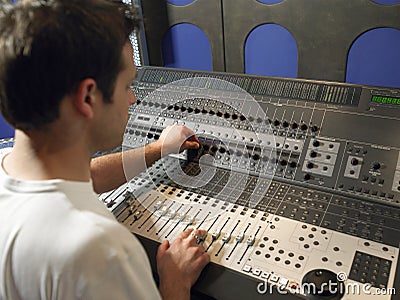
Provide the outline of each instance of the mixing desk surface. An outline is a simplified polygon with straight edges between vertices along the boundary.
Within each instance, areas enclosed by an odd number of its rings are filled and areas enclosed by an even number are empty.
[[[158,139],[163,128],[174,123],[184,124],[194,130],[201,143],[201,148],[165,157],[118,189],[99,196],[120,221],[141,239],[155,268],[156,247],[164,239],[172,240],[187,227],[203,228],[209,232],[203,243],[211,258],[194,289],[205,296],[220,299],[249,299],[265,297],[272,293],[275,298],[344,299],[395,299],[400,290],[399,280],[400,202],[400,137],[396,130],[400,125],[400,90],[335,83],[149,67],[138,69],[138,76],[132,87],[138,100],[130,109],[130,118],[125,133],[122,151],[143,145]]]
[[[117,189],[98,196],[121,222],[140,239],[149,255],[154,271],[157,246],[165,239],[174,240],[180,232],[190,227],[207,229],[208,234],[202,242],[212,261],[204,270],[192,291],[203,299],[256,299],[264,297],[305,299],[398,299],[400,291],[399,251],[400,233],[400,137],[396,130],[400,125],[400,90],[394,89],[329,82],[253,76],[240,74],[216,73],[152,67],[138,68],[138,76],[132,86],[137,98],[137,104],[130,107],[130,116],[122,146],[112,151],[124,151],[141,146],[158,139],[164,127],[174,123],[183,124],[194,130],[200,141],[200,148],[165,157]],[[13,139],[0,140],[0,150],[13,146]],[[134,167],[125,162],[124,166],[127,177]]]

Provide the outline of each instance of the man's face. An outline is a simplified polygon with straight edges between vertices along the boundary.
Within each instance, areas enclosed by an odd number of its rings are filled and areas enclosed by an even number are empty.
[[[124,47],[122,53],[123,68],[117,77],[113,94],[111,98],[111,102],[105,104],[105,113],[106,115],[105,119],[108,120],[107,128],[103,128],[104,132],[99,134],[107,133],[103,140],[105,148],[111,149],[116,147],[121,144],[128,119],[128,107],[136,102],[136,98],[130,86],[132,82],[136,77],[136,68],[133,61],[133,52],[131,44],[127,43]]]

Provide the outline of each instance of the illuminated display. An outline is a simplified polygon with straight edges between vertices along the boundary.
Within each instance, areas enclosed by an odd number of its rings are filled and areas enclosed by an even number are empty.
[[[400,105],[400,97],[391,97],[385,96],[373,95],[371,99],[371,102],[377,103],[388,104],[396,105]]]

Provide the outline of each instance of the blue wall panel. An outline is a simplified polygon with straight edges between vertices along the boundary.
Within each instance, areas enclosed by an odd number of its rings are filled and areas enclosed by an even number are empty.
[[[14,137],[14,129],[6,122],[2,116],[0,116],[0,138],[3,138]]]
[[[297,77],[298,53],[296,42],[292,35],[284,27],[274,24],[264,24],[254,29],[247,38],[245,45],[245,73],[272,76],[290,77],[293,78]]]
[[[360,36],[356,40],[353,44],[349,52],[348,57],[346,75],[346,82],[353,83],[394,87],[400,88],[400,30],[389,28],[378,28],[366,32]]]
[[[162,47],[164,66],[167,67],[182,68],[198,70],[212,70],[212,58],[210,44],[206,35],[196,26],[192,24],[183,23],[172,26],[168,31],[164,37]]]

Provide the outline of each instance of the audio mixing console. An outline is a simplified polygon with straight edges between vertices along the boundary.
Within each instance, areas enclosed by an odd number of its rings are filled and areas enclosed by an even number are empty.
[[[183,124],[194,130],[200,141],[200,148],[165,157],[117,189],[98,196],[116,217],[140,239],[149,255],[154,271],[157,246],[165,239],[174,240],[179,233],[189,227],[206,229],[208,233],[203,244],[212,261],[204,270],[194,288],[195,293],[205,298],[228,299],[256,299],[265,297],[304,299],[397,299],[400,292],[399,249],[400,233],[400,136],[396,131],[400,126],[400,90],[322,81],[303,80],[149,67],[138,68],[138,76],[132,86],[138,100],[130,109],[130,118],[127,125],[122,146],[112,151],[122,151],[141,146],[158,139],[163,128],[174,123]],[[0,150],[13,146],[13,139],[0,140]]]
[[[193,129],[200,140],[201,148],[165,157],[118,189],[98,196],[122,223],[141,239],[155,267],[156,246],[164,239],[172,240],[187,227],[203,228],[209,232],[203,243],[211,259],[195,287],[196,292],[218,299],[251,299],[266,297],[272,292],[274,298],[345,299],[394,299],[399,292],[400,190],[400,136],[396,131],[400,126],[400,90],[329,82],[278,78],[149,67],[138,68],[138,76],[132,87],[139,102],[130,108],[130,119],[126,129],[122,150],[138,147],[158,139],[163,128],[174,123],[183,124]]]

